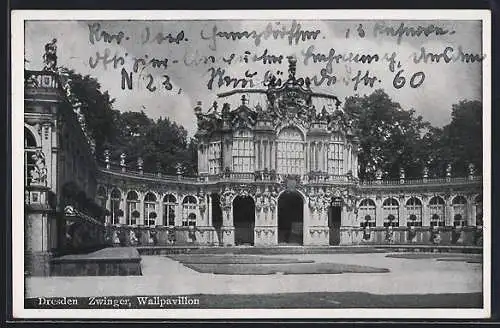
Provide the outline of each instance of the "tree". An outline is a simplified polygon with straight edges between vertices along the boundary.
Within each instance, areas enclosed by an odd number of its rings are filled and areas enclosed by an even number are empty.
[[[344,107],[344,111],[353,118],[357,134],[360,140],[360,152],[358,158],[360,167],[359,177],[364,180],[370,180],[375,178],[376,171],[380,169],[385,174],[385,178],[397,179],[401,168],[405,169],[406,177],[420,177],[424,163],[426,159],[425,152],[422,146],[422,133],[431,126],[423,120],[422,116],[416,116],[414,110],[403,110],[399,103],[393,102],[390,98],[382,89],[378,89],[368,96],[361,97],[357,95],[347,98]]]
[[[119,135],[116,125],[114,124],[116,115],[112,107],[115,99],[111,99],[107,91],[101,92],[101,87],[96,79],[87,75],[83,76],[71,70],[63,68],[65,77],[68,81],[72,95],[76,97],[81,104],[80,108],[85,120],[87,131],[94,140],[96,144],[96,153],[101,154],[108,145],[113,143]]]
[[[188,144],[187,137],[187,131],[181,126],[171,121],[167,118],[160,118],[156,122],[150,118],[142,111],[138,112],[134,111],[122,112],[113,109],[114,99],[111,99],[107,91],[101,92],[101,87],[97,80],[89,75],[83,76],[70,70],[61,67],[62,77],[70,86],[72,100],[77,99],[80,104],[80,110],[83,115],[88,132],[95,141],[96,145],[96,151],[98,158],[103,154],[105,149],[109,149],[111,153],[111,162],[119,163],[121,153],[128,155],[126,160],[130,168],[135,168],[138,158],[142,157],[144,161],[143,170],[149,172],[154,172],[158,169],[167,174],[176,174],[176,165],[181,165],[184,174],[192,175],[196,173],[196,153],[192,148],[197,146],[192,139]]]
[[[423,137],[422,140],[422,148],[427,159],[425,163],[429,170],[429,177],[443,177],[446,167],[450,162],[452,148],[446,143],[445,136],[443,128],[430,127]]]
[[[443,141],[440,147],[440,151],[447,153],[447,161],[452,164],[453,174],[456,176],[467,176],[467,168],[470,163],[474,164],[477,170],[481,173],[482,165],[482,103],[476,100],[472,101],[467,100],[463,100],[458,103],[452,105],[451,123],[443,128]]]
[[[176,166],[184,162],[187,149],[187,131],[182,127],[171,121],[167,118],[160,118],[151,127],[147,132],[145,136],[144,154],[143,155],[145,163],[145,169],[152,171],[156,170],[159,167],[164,172],[168,174],[176,174]]]

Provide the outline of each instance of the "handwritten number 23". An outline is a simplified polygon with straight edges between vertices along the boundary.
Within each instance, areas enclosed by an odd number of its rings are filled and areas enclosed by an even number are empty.
[[[164,82],[162,83],[165,87],[166,90],[172,90],[173,87],[171,83],[170,84],[170,79],[168,75],[163,75],[164,79]]]
[[[149,80],[146,87],[150,92],[152,92],[156,91],[157,87],[153,85],[154,79],[152,75],[148,73],[147,77]],[[170,83],[170,79],[168,75],[163,75],[164,79],[163,84],[166,90],[172,90],[173,88],[172,84]]]

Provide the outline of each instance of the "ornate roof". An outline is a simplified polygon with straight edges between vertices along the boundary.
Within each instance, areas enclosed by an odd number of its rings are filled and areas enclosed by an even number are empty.
[[[222,112],[218,111],[217,101],[203,114],[200,101],[194,109],[198,122],[198,135],[211,134],[221,129],[228,130],[243,128],[255,129],[259,121],[273,122],[276,126],[281,121],[288,121],[299,122],[308,129],[315,123],[319,123],[323,126],[327,126],[328,131],[335,132],[342,132],[346,134],[352,134],[352,119],[339,109],[341,102],[335,95],[312,92],[311,87],[311,82],[309,78],[296,78],[296,59],[288,56],[289,66],[289,75],[287,80],[283,82],[275,76],[271,75],[264,84],[268,89],[235,89],[218,95],[218,97],[227,99],[235,94],[242,94],[239,106],[232,110],[227,102],[223,105]],[[263,104],[249,105],[248,95],[259,95],[258,99],[263,100]],[[314,99],[324,100],[322,108],[316,108]]]

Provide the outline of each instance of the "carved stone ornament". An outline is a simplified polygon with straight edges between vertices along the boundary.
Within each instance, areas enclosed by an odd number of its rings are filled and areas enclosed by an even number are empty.
[[[32,156],[33,161],[34,159],[35,164],[33,168],[30,172],[33,184],[37,184],[46,185],[47,179],[47,171],[44,152],[40,150],[36,150],[36,151]]]
[[[75,216],[76,214],[76,212],[74,208],[72,208],[74,207],[69,205],[64,208],[64,212],[65,216]]]
[[[123,152],[120,156],[120,165],[121,167],[125,167],[126,165],[126,161],[125,163],[126,158],[126,154],[124,153]]]

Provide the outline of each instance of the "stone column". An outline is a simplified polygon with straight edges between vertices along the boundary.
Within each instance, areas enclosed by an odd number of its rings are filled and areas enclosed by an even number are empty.
[[[105,216],[105,223],[106,225],[110,225],[112,224],[111,209],[111,200],[110,195],[111,193],[108,189],[107,193],[106,204],[105,206],[108,211],[109,211],[109,215]]]
[[[322,145],[319,141],[318,143],[317,152],[317,167],[319,171],[322,171],[322,167],[321,163],[322,157]]]
[[[383,215],[382,203],[382,199],[376,198],[375,202],[376,206],[376,226],[379,227],[383,227],[384,220]]]
[[[230,246],[234,245],[234,233],[235,227],[234,229],[233,214],[232,205],[229,205],[224,208],[222,212],[223,217],[223,221],[222,234],[223,244],[226,246]]]
[[[209,160],[210,146],[207,142],[207,144],[205,148],[204,164],[205,168],[205,172],[209,173]]]
[[[313,162],[312,167],[313,171],[317,171],[318,170],[317,159],[318,158],[317,147],[316,141],[314,141],[312,145],[313,147],[313,159],[312,157]]]
[[[260,165],[261,159],[261,153],[260,140],[257,140],[255,144],[256,146],[257,151],[256,152],[256,170],[260,170],[261,168],[261,163]]]
[[[356,155],[358,153],[355,153],[354,156],[354,165],[352,171],[353,169],[353,175],[356,179],[358,176],[358,159]]]
[[[203,173],[202,159],[203,157],[202,145],[200,144],[198,148],[198,155],[197,162],[198,168],[200,173]]]
[[[453,224],[453,209],[451,203],[451,197],[446,197],[445,200],[444,212],[445,220],[445,226],[452,226]]]
[[[271,164],[270,165],[269,170],[271,170],[275,169],[274,166],[274,141],[270,141],[269,144],[269,159]]]
[[[183,216],[182,198],[181,195],[177,195],[177,204],[175,207],[175,216],[174,225],[177,226],[182,226]]]
[[[317,171],[317,145],[315,141],[312,144],[312,169],[313,171]]]
[[[157,212],[156,225],[164,225],[164,221],[163,223],[164,217],[164,210],[163,199],[164,195],[160,193],[159,193],[158,197],[159,196],[157,204],[158,207],[156,211]],[[159,223],[161,224],[158,224]]]
[[[25,237],[25,272],[30,276],[46,276],[50,275],[50,259],[52,255],[50,251],[51,247],[54,244],[53,239],[58,237],[51,235],[51,226],[56,224],[55,217],[50,214],[52,209],[48,205],[47,193],[50,188],[45,186],[33,184],[26,188],[28,191],[28,199],[25,208],[25,221],[24,225]]]
[[[126,191],[125,193],[121,193],[120,203],[119,204],[119,208],[123,213],[124,214],[120,217],[119,218],[119,224],[124,225],[126,224],[126,220],[127,212],[126,214],[127,209],[126,198]]]
[[[139,194],[140,200],[139,204],[139,208],[138,210],[140,214],[139,218],[137,220],[136,224],[139,225],[144,225],[145,223],[146,218],[143,216],[145,216],[144,209],[144,199],[145,193],[144,195],[141,191]]]
[[[346,146],[343,146],[342,154],[343,158],[343,172],[346,173],[348,172],[349,168],[348,155],[348,151]],[[336,172],[333,173],[337,174]]]
[[[429,227],[430,225],[430,209],[428,204],[428,200],[427,202],[423,201],[422,208],[422,226],[425,227]]]
[[[320,142],[319,149],[319,167],[321,172],[325,171],[324,170],[324,143],[322,142]]]
[[[307,141],[305,144],[304,142],[304,147],[303,147],[305,155],[305,169],[306,173],[310,171],[309,166],[310,155],[309,152],[309,144]]]
[[[275,155],[274,153],[275,166],[275,170],[278,171],[278,161],[277,163],[278,157],[278,141],[275,141],[274,145],[275,145],[274,149]]]
[[[261,164],[261,169],[263,170],[266,166],[267,161],[266,150],[266,144],[264,140],[261,140],[261,149],[260,153],[262,157]]]
[[[402,227],[406,226],[407,220],[407,215],[405,199],[403,198],[402,200],[400,197],[399,202],[399,226]]]
[[[320,166],[321,164],[321,171],[324,172],[326,171],[325,162],[325,143],[323,142],[321,142],[321,156],[320,154],[321,161]]]
[[[269,171],[272,170],[273,166],[272,155],[272,141],[268,140],[268,167]]]
[[[477,212],[475,200],[475,197],[472,197],[472,200],[469,202],[471,210],[470,211],[471,215],[468,219],[468,225],[472,226],[476,226],[476,218]]]
[[[254,165],[253,169],[254,171],[258,170],[258,150],[257,143],[254,139],[253,143],[254,153],[254,161],[253,165]]]
[[[352,241],[349,237],[349,230],[347,227],[351,226],[348,222],[349,220],[348,216],[347,207],[344,203],[341,207],[341,222],[340,241],[339,245],[348,245],[352,243]]]
[[[326,174],[328,171],[328,157],[329,147],[329,143],[324,143],[324,150],[323,154],[324,158],[324,170]]]
[[[264,140],[260,139],[260,149],[259,153],[260,157],[260,169],[263,170],[266,165],[266,151],[264,147]]]
[[[208,222],[208,226],[212,227],[213,226],[212,209],[212,198],[211,194],[208,194],[207,197],[207,204]]]

